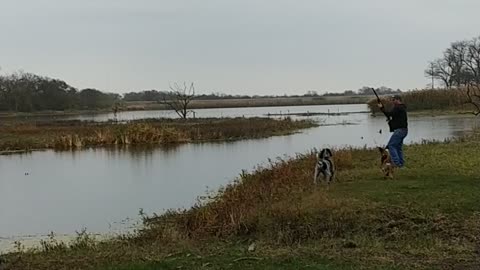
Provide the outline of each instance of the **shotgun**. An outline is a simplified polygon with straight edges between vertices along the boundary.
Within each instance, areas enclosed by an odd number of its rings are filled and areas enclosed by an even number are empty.
[[[384,114],[386,116],[390,131],[391,132],[393,132],[392,128],[390,123],[391,119],[385,112],[384,110],[385,108],[383,103],[376,92],[374,88],[371,88],[375,95],[377,99],[377,102],[383,106],[383,110],[381,110]]]

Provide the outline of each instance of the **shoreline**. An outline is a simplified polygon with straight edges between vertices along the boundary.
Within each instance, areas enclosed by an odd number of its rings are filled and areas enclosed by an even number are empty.
[[[426,268],[443,263],[444,258],[453,259],[448,263],[475,263],[470,243],[479,227],[464,227],[459,224],[477,224],[475,212],[480,210],[474,203],[477,186],[469,182],[479,168],[463,167],[450,180],[449,168],[456,165],[445,159],[439,164],[436,158],[427,154],[433,151],[462,163],[476,164],[471,155],[480,142],[480,134],[476,132],[470,136],[459,137],[447,142],[435,142],[406,145],[406,152],[410,162],[407,169],[396,172],[396,180],[382,180],[375,164],[379,156],[375,149],[348,148],[335,150],[335,159],[339,172],[339,179],[329,190],[322,187],[312,190],[309,169],[314,162],[313,153],[299,154],[295,157],[271,163],[272,167],[265,167],[241,174],[238,180],[222,188],[209,200],[184,211],[174,210],[144,218],[144,225],[138,234],[105,240],[85,238],[71,242],[70,247],[53,240],[34,252],[27,249],[20,252],[3,255],[7,262],[17,266],[28,264],[45,270],[60,265],[67,268],[80,263],[87,269],[118,269],[107,267],[124,266],[133,263],[139,265],[165,263],[175,258],[175,268],[188,263],[197,266],[209,262],[222,268],[232,261],[239,262],[254,257],[262,261],[274,260],[282,250],[295,254],[297,263],[310,264],[310,255],[316,254],[319,266],[325,264],[322,258],[330,258],[331,265],[344,264],[384,267],[392,266],[392,260],[400,259],[403,263],[396,266]],[[453,207],[445,195],[461,197]],[[452,207],[465,210],[453,212],[463,216],[451,215]],[[199,257],[206,259],[196,263],[190,259]],[[454,190],[444,189],[445,185],[455,186]],[[415,204],[407,203],[413,198],[418,198]],[[448,170],[435,170],[439,167],[447,166]],[[367,260],[363,259],[367,254],[374,255]],[[452,260],[457,256],[461,256],[461,261]],[[429,245],[430,249],[424,250],[424,243]],[[434,241],[439,237],[443,239],[441,243]],[[422,196],[427,191],[433,191],[427,196]],[[246,233],[245,228],[256,229]],[[344,260],[344,254],[348,254],[349,260]],[[134,267],[124,269],[151,269]],[[374,230],[372,234],[361,230]],[[111,254],[106,258],[100,254]],[[456,237],[450,239],[450,233]],[[463,241],[456,241],[459,236]],[[425,233],[417,234],[418,230]]]
[[[239,108],[270,107],[306,106],[337,105],[365,104],[369,98],[368,96],[348,97],[324,97],[306,98],[302,97],[296,98],[266,98],[211,100],[193,100],[190,109],[216,109]],[[61,116],[71,116],[85,114],[94,114],[113,113],[113,109],[99,109],[97,110],[83,110],[61,111],[56,111],[22,112],[0,112],[0,119],[5,118],[36,117]],[[125,102],[123,106],[118,112],[147,111],[157,111],[155,110],[167,111],[171,109],[159,103],[146,101],[144,102]]]
[[[25,120],[45,117],[52,118],[48,120],[55,120],[55,117],[62,117],[86,115],[114,114],[111,110],[98,110],[94,111],[88,110],[86,111],[56,112],[46,112],[24,113],[4,113],[0,112],[0,120],[12,121],[13,120]],[[366,111],[344,112],[332,112],[328,113],[303,111],[295,113],[275,113],[265,114],[262,116],[301,116],[305,117],[312,116],[343,116],[351,114],[368,114],[374,117],[383,117],[383,113],[377,112],[373,113],[367,109]],[[408,111],[408,116],[430,116],[432,117],[450,115],[467,116],[476,117],[472,112],[461,110],[418,110],[414,111]],[[239,108],[257,108],[280,107],[296,106],[300,107],[305,106],[317,106],[315,105],[273,105],[271,106],[262,106],[240,107],[223,107],[201,108],[199,109],[216,109]],[[122,110],[117,113],[128,112],[159,111],[172,111],[168,109],[147,109],[143,110],[135,109],[129,110]],[[318,104],[318,106],[327,105],[341,105],[364,104],[362,103],[353,103],[351,104]],[[60,119],[57,121],[73,121],[71,120],[64,120]],[[195,119],[202,119],[198,117]]]
[[[138,145],[147,145],[172,146],[187,143],[222,142],[250,139],[254,139],[293,134],[303,129],[315,127],[321,125],[312,120],[300,120],[264,118],[238,118],[203,118],[183,120],[179,119],[149,119],[130,121],[125,123],[109,122],[59,121],[40,123],[16,123],[0,126],[0,155],[17,154],[49,149],[60,150],[79,150],[94,147]]]

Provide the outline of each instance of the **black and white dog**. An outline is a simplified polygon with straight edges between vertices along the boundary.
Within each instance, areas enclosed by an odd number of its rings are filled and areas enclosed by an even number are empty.
[[[318,153],[317,158],[317,162],[315,167],[314,180],[314,184],[317,184],[317,181],[321,173],[322,175],[323,173],[323,179],[329,184],[334,179],[335,173],[335,168],[333,160],[332,161],[333,156],[332,151],[328,148],[324,148]]]

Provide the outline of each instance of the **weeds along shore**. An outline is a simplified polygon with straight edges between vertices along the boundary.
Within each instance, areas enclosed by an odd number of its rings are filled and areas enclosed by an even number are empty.
[[[466,89],[430,89],[405,92],[401,94],[402,100],[407,106],[408,111],[413,112],[429,112],[433,113],[437,112],[442,113],[470,113],[475,111],[475,107],[471,104],[468,103],[468,98]],[[368,100],[367,104],[369,109],[373,114],[377,113],[381,113],[377,105],[377,98]],[[393,106],[389,99],[383,98],[383,102],[387,110],[390,110]]]
[[[194,142],[230,140],[248,139],[290,134],[305,128],[317,126],[319,124],[309,120],[293,120],[289,118],[280,119],[266,118],[212,118],[210,119],[190,119],[186,120],[176,119],[147,119],[118,123],[114,121],[106,122],[65,121],[27,122],[7,122],[0,125],[0,151],[11,153],[40,149],[55,149],[59,150],[74,149],[97,146],[147,144],[169,144]]]

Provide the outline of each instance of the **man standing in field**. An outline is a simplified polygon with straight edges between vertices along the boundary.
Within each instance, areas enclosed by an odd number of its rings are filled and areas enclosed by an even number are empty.
[[[396,167],[400,168],[404,166],[403,148],[403,142],[408,133],[407,113],[405,103],[404,105],[401,98],[398,94],[392,97],[392,102],[394,106],[393,110],[389,111],[385,111],[383,104],[379,101],[378,106],[385,115],[390,118],[389,122],[390,130],[393,133],[387,145],[392,161]]]

